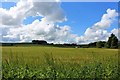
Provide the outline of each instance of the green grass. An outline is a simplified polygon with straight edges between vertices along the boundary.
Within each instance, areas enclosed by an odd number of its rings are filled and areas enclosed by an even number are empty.
[[[112,78],[116,78],[117,80],[118,72],[118,50],[116,49],[107,49],[89,48],[67,48],[49,47],[40,46],[42,47],[37,46],[25,47],[24,47],[20,46],[22,47],[2,47],[2,58],[3,66],[2,64],[3,72],[2,70],[3,77],[4,79],[15,78],[26,79],[24,78],[30,79],[43,78],[50,78],[54,79],[59,78],[77,78],[88,79],[93,78],[91,79],[102,78],[107,79]]]

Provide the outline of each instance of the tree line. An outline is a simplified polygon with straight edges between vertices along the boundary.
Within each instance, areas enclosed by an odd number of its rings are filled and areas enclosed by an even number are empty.
[[[96,47],[99,48],[105,47],[108,48],[116,48],[120,47],[120,43],[117,37],[112,33],[110,37],[109,37],[107,42],[103,41],[100,41],[96,42]]]
[[[120,42],[116,36],[112,33],[108,39],[108,41],[99,41],[87,44],[78,44],[80,45],[73,43],[65,44],[61,44],[47,43],[47,41],[41,40],[32,40],[32,42],[30,43],[1,43],[2,46],[17,46],[22,45],[20,46],[25,45],[31,46],[29,45],[33,46],[31,45],[43,45],[48,46],[61,47],[67,47],[80,48],[120,48]]]

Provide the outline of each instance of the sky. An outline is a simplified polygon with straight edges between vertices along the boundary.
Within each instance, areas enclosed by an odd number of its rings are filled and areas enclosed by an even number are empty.
[[[46,40],[47,42],[54,43],[71,43],[84,44],[88,43],[102,40],[103,41],[107,41],[111,33],[114,33],[119,39],[118,33],[120,29],[118,29],[118,3],[116,2],[61,2],[57,2],[53,0],[55,2],[35,2],[31,0],[31,2],[22,0],[15,3],[16,2],[2,2],[2,5],[0,9],[0,14],[2,18],[0,25],[1,32],[0,34],[1,38],[0,42],[30,42],[35,39],[42,40]]]

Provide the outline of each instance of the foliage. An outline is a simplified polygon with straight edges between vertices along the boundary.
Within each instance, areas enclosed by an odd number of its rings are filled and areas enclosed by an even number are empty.
[[[103,49],[87,48],[81,49],[83,48],[65,48],[47,47],[3,47],[3,63],[2,67],[3,71],[3,80],[6,79],[12,79],[16,80],[21,79],[27,80],[29,79],[33,80],[40,79],[44,79],[48,78],[52,80],[54,80],[62,78],[77,78],[85,80],[86,79],[91,79],[95,80],[99,78],[104,79],[108,79],[106,80],[113,79],[117,79],[119,73],[118,72],[118,60],[117,49]]]
[[[46,41],[42,40],[32,40],[32,43],[35,44],[42,44],[46,45],[48,43]]]
[[[104,46],[106,42],[102,41],[98,41],[96,44],[97,49],[98,48],[100,48],[104,47]]]
[[[91,47],[96,47],[96,43],[98,42],[92,42],[94,43],[89,43],[88,46]]]
[[[118,40],[116,36],[112,33],[107,42],[106,45],[107,48],[118,48]]]
[[[120,41],[118,41],[118,49],[120,49]]]

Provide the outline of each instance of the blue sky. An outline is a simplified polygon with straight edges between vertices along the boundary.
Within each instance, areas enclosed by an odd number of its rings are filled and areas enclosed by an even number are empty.
[[[73,33],[75,33],[81,35],[82,35],[87,28],[90,27],[95,23],[99,21],[100,21],[101,18],[103,14],[105,14],[107,9],[109,8],[114,9],[116,9],[118,12],[118,8],[117,4],[119,3],[104,3],[106,2],[101,3],[91,2],[84,2],[86,3],[81,2],[83,3],[79,2],[74,3],[68,2],[64,3],[61,4],[61,5],[63,9],[64,9],[66,14],[67,14],[68,21],[65,23],[63,24],[67,24],[71,26],[73,31]],[[109,29],[109,31],[114,28],[117,28],[118,27],[116,23],[114,23]]]
[[[101,19],[104,13],[105,14],[106,14],[106,10],[110,8],[111,9],[115,9],[118,13],[118,3],[116,2],[62,2],[60,6],[61,6],[61,7],[64,12],[67,19],[68,20],[61,23],[55,23],[59,25],[59,26],[63,26],[66,25],[70,26],[71,30],[72,35],[73,34],[78,34],[76,35],[81,36],[85,33],[86,29],[91,27],[96,23],[100,21],[101,21]],[[27,17],[25,20],[24,19],[22,23],[25,25],[31,24],[34,20],[39,19],[37,20],[41,20],[44,17],[38,16],[34,16],[36,17],[31,16]],[[2,4],[2,8],[9,10],[11,7],[16,6],[16,3],[12,2],[3,2]],[[113,21],[112,25],[106,30],[109,32],[115,28],[116,30],[118,27],[118,21],[116,21],[117,19],[114,21]]]
[[[101,18],[103,14],[105,14],[107,9],[109,8],[112,9],[116,9],[114,10],[118,11],[118,3],[116,2],[64,2],[60,4],[62,5],[61,6],[65,13],[67,17],[68,21],[61,23],[57,23],[60,25],[67,25],[71,26],[72,30],[72,33],[74,33],[79,35],[83,35],[85,31],[88,27],[90,27],[95,23],[99,21],[100,21]],[[40,21],[41,17],[37,16],[35,17],[29,16],[31,17],[27,17],[27,19],[23,21],[23,24],[28,24],[32,23],[35,19],[39,19]],[[12,2],[7,2],[2,3],[2,8],[9,9],[11,8],[9,7],[12,7],[16,5],[16,3]],[[114,22],[110,28],[107,30],[110,31],[114,28],[117,28],[118,27],[117,22]]]

